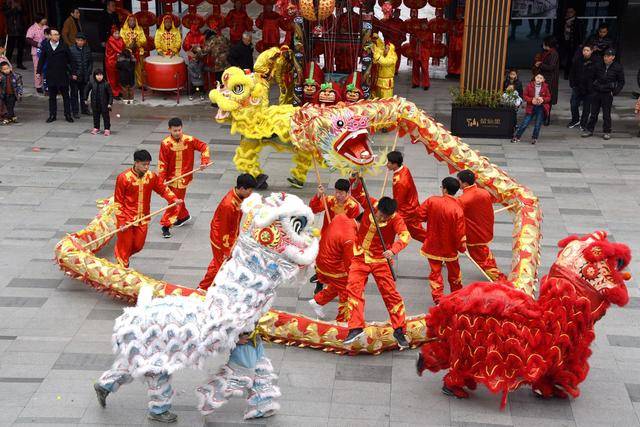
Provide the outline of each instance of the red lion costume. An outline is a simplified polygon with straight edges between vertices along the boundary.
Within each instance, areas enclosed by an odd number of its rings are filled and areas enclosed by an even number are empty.
[[[443,392],[461,398],[469,396],[464,387],[474,390],[477,383],[481,383],[494,393],[502,392],[502,409],[506,404],[507,394],[525,384],[531,384],[534,392],[542,397],[577,397],[580,392],[578,386],[585,379],[589,369],[590,344],[595,338],[594,325],[605,313],[610,304],[624,306],[628,301],[628,293],[624,281],[630,279],[630,274],[622,271],[631,259],[629,248],[622,244],[608,242],[606,232],[596,232],[581,238],[571,236],[559,242],[560,252],[548,275],[542,279],[540,297],[536,300],[506,283],[475,283],[441,299],[439,306],[432,307],[426,319],[427,335],[433,340],[423,345],[417,361],[417,371],[420,376],[425,369],[435,372],[450,369],[444,377]]]

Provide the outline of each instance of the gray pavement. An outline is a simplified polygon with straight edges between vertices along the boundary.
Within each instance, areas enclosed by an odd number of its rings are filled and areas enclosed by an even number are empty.
[[[89,116],[69,125],[62,120],[47,126],[46,99],[30,96],[16,108],[22,123],[0,129],[0,384],[0,424],[127,425],[146,424],[146,391],[140,383],[131,384],[110,397],[108,409],[98,407],[91,384],[112,361],[110,337],[114,319],[122,312],[122,304],[99,294],[82,283],[65,277],[51,260],[54,244],[66,233],[80,229],[96,214],[95,199],[111,195],[117,174],[129,165],[134,148],[147,148],[155,158],[169,117],[178,115],[185,119],[185,131],[211,142],[215,166],[198,175],[188,191],[187,204],[196,221],[175,231],[172,240],[162,240],[157,218],[151,226],[145,250],[133,258],[132,267],[148,275],[195,287],[210,260],[209,222],[220,197],[231,187],[237,173],[231,161],[237,138],[211,119],[215,113],[208,105],[174,107],[114,106],[112,137],[92,136]],[[439,393],[441,375],[415,376],[415,351],[368,357],[337,356],[313,350],[267,345],[267,351],[280,375],[282,411],[274,418],[253,424],[305,426],[496,425],[539,426],[640,425],[640,293],[634,280],[630,286],[631,302],[625,309],[613,308],[597,326],[590,373],[577,400],[535,400],[527,387],[511,395],[506,410],[499,411],[499,397],[480,389],[468,400],[454,400]],[[640,252],[640,231],[636,223],[640,199],[640,147],[630,94],[632,84],[616,101],[613,140],[606,142],[596,137],[583,141],[576,130],[566,130],[568,91],[564,86],[552,125],[544,128],[538,145],[497,140],[466,140],[540,196],[544,214],[541,276],[555,257],[555,242],[569,234],[606,229],[616,241],[628,243],[636,254]],[[206,373],[186,370],[175,375],[176,403],[180,426],[228,426],[242,424],[243,399],[234,400],[218,414],[203,418],[195,409],[194,387]],[[426,282],[427,267],[414,242],[399,256],[399,288],[406,300],[409,314],[424,312],[431,304]],[[438,181],[448,174],[446,168],[426,156],[423,148],[400,141],[423,199],[438,190]],[[448,81],[434,81],[432,91],[409,90],[405,73],[399,77],[397,94],[411,98],[445,124],[449,121]],[[284,182],[290,163],[287,155],[265,150],[265,163],[273,190],[289,191]],[[494,249],[502,269],[510,265],[511,219],[503,213],[497,219]],[[312,314],[306,303],[312,292],[310,285],[299,289],[284,288],[276,301],[276,308]],[[375,286],[367,288],[367,320],[384,320],[387,315]],[[479,280],[483,277],[463,260],[464,282]],[[296,193],[309,199],[317,182],[311,173],[308,187]],[[372,192],[378,193],[383,178],[371,179]],[[112,259],[112,243],[101,254]],[[640,263],[634,260],[630,270],[638,274]],[[323,171],[324,183],[337,179]],[[161,207],[164,201],[154,197],[153,207]]]

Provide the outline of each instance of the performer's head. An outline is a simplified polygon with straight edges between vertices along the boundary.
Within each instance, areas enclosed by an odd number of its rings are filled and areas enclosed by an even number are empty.
[[[133,169],[136,174],[141,178],[149,169],[150,163],[152,159],[150,154],[147,150],[138,150],[134,152],[134,164]]]
[[[257,187],[257,181],[252,175],[247,173],[243,173],[238,176],[236,182],[236,188],[235,186],[236,194],[242,199],[244,199],[252,194],[253,190]]]
[[[472,171],[468,170],[463,170],[457,173],[457,177],[460,182],[460,187],[464,189],[465,188],[467,187],[475,184],[475,175]]]
[[[392,215],[396,212],[397,206],[397,201],[389,197],[385,196],[378,200],[377,209],[375,213],[375,219],[379,222],[385,222],[390,219]]]
[[[172,137],[176,140],[180,140],[182,138],[183,134],[183,124],[181,119],[177,117],[172,117],[168,122],[168,128]]]
[[[345,202],[349,195],[350,188],[350,184],[348,180],[341,178],[336,181],[334,185],[335,192],[334,194],[337,202],[341,204]]]
[[[171,16],[165,16],[163,20],[163,26],[165,30],[165,31],[169,31],[172,29],[173,25],[173,20]]]
[[[392,151],[387,154],[387,168],[391,171],[395,171],[401,168],[403,164],[403,154],[399,151]]]
[[[453,196],[457,193],[460,188],[460,183],[457,178],[451,177],[447,177],[442,180],[441,186],[443,195],[448,195]]]
[[[130,15],[127,19],[128,26],[132,29],[136,27],[136,18],[132,15]]]

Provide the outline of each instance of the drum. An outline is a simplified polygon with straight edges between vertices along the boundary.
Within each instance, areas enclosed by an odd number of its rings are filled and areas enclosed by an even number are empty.
[[[187,85],[187,69],[183,58],[179,56],[165,57],[157,55],[153,55],[144,59],[144,68],[146,76],[146,84],[149,89],[159,91],[171,91],[183,88]]]

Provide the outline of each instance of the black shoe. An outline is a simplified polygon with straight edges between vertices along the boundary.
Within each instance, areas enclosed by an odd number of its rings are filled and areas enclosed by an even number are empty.
[[[259,174],[256,178],[257,183],[257,187],[255,187],[259,190],[264,190],[268,189],[267,178],[268,180],[268,175],[264,174]]]
[[[314,295],[315,295],[320,292],[324,289],[324,284],[319,282],[317,282],[314,291]]]
[[[49,116],[49,117],[46,121],[46,123],[50,123],[57,120],[55,116]]]
[[[44,93],[42,88],[37,88],[36,91],[38,94],[42,94]]]
[[[317,274],[312,275],[309,281],[311,283],[317,283],[318,281]]]
[[[581,135],[582,139],[583,138],[591,137],[593,134],[593,132],[592,132],[587,129],[587,130],[584,131]]]
[[[90,111],[87,109],[85,109],[81,111],[81,114],[86,115],[91,115]]]
[[[409,343],[408,342],[402,329],[403,328],[396,328],[393,333],[393,336],[395,340],[396,340],[400,351],[404,350],[410,347]]]
[[[171,238],[172,235],[170,231],[170,228],[166,226],[163,226],[162,228],[162,232],[163,238]]]
[[[355,329],[351,329],[348,334],[346,338],[342,341],[344,345],[349,345],[360,339],[360,338],[364,336],[364,330],[361,328],[357,328]]]
[[[182,219],[178,219],[173,225],[176,227],[180,227],[182,226],[191,220],[191,218],[189,214],[188,216]]]
[[[19,69],[24,70],[28,69],[22,64],[18,64],[17,67]]]
[[[416,371],[418,376],[422,376],[422,374],[425,368],[424,367],[424,360],[422,355],[423,354],[419,352],[418,355],[418,357],[416,361]]]
[[[412,88],[416,88],[419,86],[417,85],[412,85]]]
[[[429,86],[425,86],[424,88],[423,86],[423,90],[427,91],[431,88]]]
[[[110,392],[99,384],[98,383],[94,383],[94,390],[95,390],[98,401],[98,402],[102,408],[106,408],[106,399]]]
[[[567,124],[567,128],[573,128],[577,127],[580,123],[580,121],[571,121]]]
[[[455,393],[452,390],[445,386],[443,386],[441,390],[443,394],[448,395],[446,396],[456,397]]]
[[[303,188],[304,184],[303,182],[297,179],[292,177],[288,177],[287,180],[290,184],[291,187],[299,189]]]
[[[65,115],[65,120],[70,123],[73,123],[74,122],[73,118],[69,115],[67,115],[66,117]]]
[[[164,413],[160,414],[156,414],[149,412],[148,415],[148,419],[164,423],[173,423],[177,421],[178,416],[175,414],[169,411],[165,411]]]
[[[80,119],[80,117],[79,113],[75,112],[77,113],[73,113],[73,118],[76,119]]]

